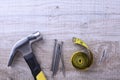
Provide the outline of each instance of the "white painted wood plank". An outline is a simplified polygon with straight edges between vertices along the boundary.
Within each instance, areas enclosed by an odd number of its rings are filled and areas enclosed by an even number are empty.
[[[103,14],[118,15],[120,14],[120,8],[119,4],[120,6],[120,1],[118,0],[96,0],[98,1],[94,0],[62,0],[64,1],[54,0],[51,1],[47,0],[43,1],[39,0],[12,0],[8,1],[4,0],[6,1],[0,1],[0,8],[1,6],[0,11],[1,12],[0,15],[4,16],[7,15],[41,15],[42,16],[46,15],[44,16],[50,15],[54,16],[55,15],[76,15],[74,14],[78,15],[91,14],[95,15],[93,14],[99,15]]]

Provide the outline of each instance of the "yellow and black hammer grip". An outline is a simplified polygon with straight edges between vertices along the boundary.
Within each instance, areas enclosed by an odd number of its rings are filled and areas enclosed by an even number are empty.
[[[47,80],[43,72],[40,67],[40,66],[37,61],[33,53],[31,53],[26,55],[25,54],[24,58],[27,63],[29,66],[32,73],[32,75],[33,75],[35,80]]]

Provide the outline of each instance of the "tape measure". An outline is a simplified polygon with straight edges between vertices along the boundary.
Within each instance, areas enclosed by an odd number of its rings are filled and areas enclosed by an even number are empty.
[[[71,60],[72,65],[76,68],[82,70],[89,68],[93,62],[93,55],[89,48],[85,42],[78,38],[75,38],[74,36],[73,40],[74,44],[75,44],[79,45],[83,47],[88,51],[86,52],[82,52],[78,51],[73,53]]]

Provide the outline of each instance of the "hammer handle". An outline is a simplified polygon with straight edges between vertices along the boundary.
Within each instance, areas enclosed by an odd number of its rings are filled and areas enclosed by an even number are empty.
[[[33,53],[31,53],[29,54],[24,56],[25,61],[26,61],[29,66],[32,73],[32,75],[33,75],[35,80],[46,80],[45,76],[40,67],[40,66],[37,61]]]

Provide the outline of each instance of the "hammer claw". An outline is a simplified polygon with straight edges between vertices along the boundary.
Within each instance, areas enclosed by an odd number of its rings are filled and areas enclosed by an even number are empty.
[[[12,66],[11,65],[13,61],[17,51],[15,50],[17,49],[15,49],[11,51],[11,54],[9,59],[8,66]]]

